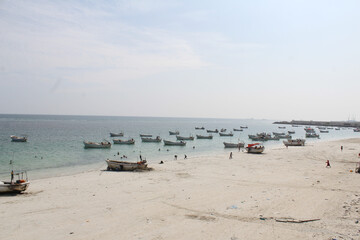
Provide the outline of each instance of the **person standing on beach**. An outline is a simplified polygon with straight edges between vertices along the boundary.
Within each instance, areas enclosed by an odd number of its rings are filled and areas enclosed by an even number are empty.
[[[343,151],[343,146],[341,146],[341,151]]]
[[[184,158],[185,159],[187,159],[187,155],[185,153]]]
[[[232,159],[232,152],[230,152],[229,160],[230,159]]]
[[[327,160],[326,163],[326,168],[331,168],[329,160]]]
[[[177,155],[174,155],[174,159],[177,160]]]

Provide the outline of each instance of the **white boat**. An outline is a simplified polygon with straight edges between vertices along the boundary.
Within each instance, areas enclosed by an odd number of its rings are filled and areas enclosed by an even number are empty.
[[[213,136],[211,135],[206,136],[202,135],[196,135],[197,139],[213,139]]]
[[[222,128],[220,131],[221,132],[226,132],[227,129]]]
[[[256,143],[252,144],[248,144],[248,146],[246,148],[247,153],[256,153],[258,154],[263,152],[265,148],[262,144],[261,146],[260,143]]]
[[[242,142],[237,143],[233,143],[223,142],[225,148],[237,148],[244,147],[245,144]]]
[[[194,140],[194,137],[192,136],[186,137],[180,136],[176,136],[177,140]]]
[[[239,128],[241,129],[233,128],[233,131],[243,131],[243,129]]]
[[[305,137],[306,135],[306,138],[319,138],[319,134],[313,133],[306,133]]]
[[[152,137],[152,135],[150,134],[140,134],[140,137]]]
[[[86,141],[82,142],[84,143],[84,148],[109,148],[111,147],[111,143],[107,141],[99,142],[101,143]]]
[[[124,133],[120,132],[122,133],[110,133],[110,137],[115,137],[124,136]]]
[[[206,128],[202,127],[195,127],[195,130],[204,130]]]
[[[11,175],[11,180],[9,181],[0,181],[0,193],[19,193],[25,191],[28,187],[30,183],[28,180],[26,172],[24,172],[14,173],[12,170]],[[14,176],[18,176],[18,180],[14,180]]]
[[[138,162],[116,161],[118,160],[106,160],[107,166],[108,164],[107,170],[124,171],[144,170],[147,169],[147,165],[146,160],[145,160]]]
[[[360,128],[356,128],[352,130],[355,132],[360,132]]]
[[[20,137],[16,137],[18,136],[11,135],[10,137],[13,143],[14,142],[27,142],[27,137],[26,136]]]
[[[142,142],[161,142],[162,138],[161,140],[160,136],[158,136],[155,138],[142,137],[141,136]]]
[[[169,131],[169,135],[179,135],[179,131]]]
[[[232,132],[228,133],[219,132],[219,135],[222,136],[233,136],[233,133]]]
[[[292,140],[290,139],[286,141],[283,141],[284,145],[287,146],[304,146],[305,144],[305,139],[294,139]]]
[[[116,144],[122,144],[131,145],[135,143],[135,140],[133,139],[124,140],[118,139],[113,139],[113,143]]]
[[[163,139],[164,145],[173,146],[185,146],[186,144],[186,142],[182,141],[177,142],[164,140]]]
[[[315,133],[315,130],[313,128],[309,127],[305,127],[304,129],[306,132],[307,133]]]
[[[206,130],[208,134],[209,133],[218,133],[219,132],[218,129],[214,129],[216,130]]]

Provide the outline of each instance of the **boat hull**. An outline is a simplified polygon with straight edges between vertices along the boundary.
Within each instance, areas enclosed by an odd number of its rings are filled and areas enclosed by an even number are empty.
[[[108,165],[107,170],[124,171],[144,170],[147,169],[147,164],[144,162],[137,162],[139,163],[133,162],[129,162],[113,160],[106,160],[107,164]]]
[[[122,133],[110,133],[110,137],[121,137],[125,135]]]
[[[244,147],[244,143],[231,143],[223,142],[225,148],[239,148]]]
[[[27,142],[27,137],[21,137],[13,136],[13,135],[9,137],[11,137],[11,141],[14,142]]]
[[[185,146],[186,144],[186,142],[181,142],[183,141],[179,142],[175,142],[163,140],[164,144],[164,145],[171,146]]]
[[[154,138],[156,139],[152,138],[142,137],[141,140],[142,138],[142,142],[157,142],[158,143],[162,141],[162,139],[160,138]]]
[[[197,139],[213,139],[213,136],[212,135],[208,136],[196,135]]]
[[[111,143],[100,143],[88,142],[84,141],[84,148],[111,148]]]
[[[127,140],[113,139],[113,143],[116,144],[131,145],[135,144],[135,141],[133,140]]]
[[[3,182],[0,183],[0,193],[19,193],[27,190],[28,186],[29,186],[30,182],[26,181],[28,182],[19,183],[15,183]]]
[[[176,136],[177,140],[194,140],[194,137],[188,137]]]

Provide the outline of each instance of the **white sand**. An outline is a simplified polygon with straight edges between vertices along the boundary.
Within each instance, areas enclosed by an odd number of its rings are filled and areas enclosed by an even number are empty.
[[[252,155],[234,150],[233,159],[229,160],[227,155],[192,158],[185,160],[169,161],[162,165],[156,164],[150,165],[156,170],[148,172],[119,172],[93,171],[70,176],[50,178],[32,181],[29,190],[24,194],[13,196],[0,196],[0,239],[34,239],[38,240],[59,239],[230,239],[360,239],[360,214],[360,175],[349,171],[354,170],[356,163],[360,160],[357,155],[360,151],[360,139],[348,139],[339,141],[316,143],[301,147],[266,149],[263,155]],[[321,219],[318,221],[303,223],[282,223],[275,220],[286,217],[302,220],[311,219]],[[333,168],[325,168],[325,162],[328,158]],[[343,152],[339,151],[341,145],[345,146]]]

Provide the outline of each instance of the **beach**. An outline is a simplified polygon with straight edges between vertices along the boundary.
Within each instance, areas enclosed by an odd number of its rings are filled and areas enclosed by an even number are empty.
[[[360,138],[352,138],[342,140],[307,143],[305,147],[292,147],[278,146],[271,148],[266,148],[264,154],[250,154],[234,149],[232,159],[226,154],[191,157],[183,160],[181,155],[177,160],[169,159],[162,164],[152,163],[148,165],[154,170],[141,172],[117,172],[105,171],[106,165],[100,170],[87,171],[79,174],[34,180],[26,192],[18,195],[0,195],[0,239],[8,240],[21,239],[136,239],[226,239],[230,240],[243,239],[360,239],[360,175],[354,172],[360,150]],[[331,168],[326,168],[326,160],[330,160]],[[340,146],[345,146],[342,152]]]

